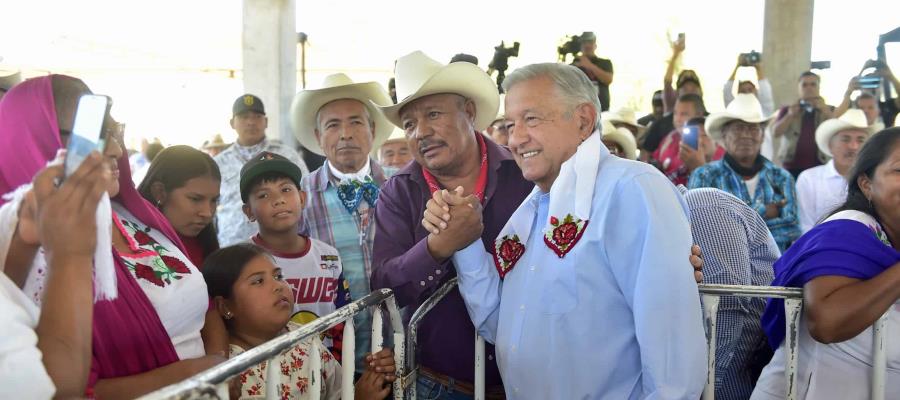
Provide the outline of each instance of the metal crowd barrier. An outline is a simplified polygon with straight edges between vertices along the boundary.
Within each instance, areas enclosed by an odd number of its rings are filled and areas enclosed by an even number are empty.
[[[273,358],[289,350],[305,339],[319,335],[337,324],[344,322],[343,341],[350,344],[342,348],[342,399],[346,400],[354,398],[355,340],[353,317],[368,308],[372,308],[372,351],[376,352],[382,348],[384,342],[383,337],[381,308],[383,303],[388,312],[394,337],[395,348],[394,359],[398,377],[404,376],[405,336],[401,317],[392,291],[388,289],[379,289],[358,300],[344,306],[332,313],[321,317],[297,330],[287,333],[249,350],[214,367],[181,382],[165,387],[139,398],[143,400],[173,399],[228,399],[228,380],[265,361],[269,363],[266,369],[266,399],[277,399],[280,368],[273,364]],[[309,392],[311,399],[319,399],[321,386],[321,362],[318,347],[312,347],[309,360],[313,377],[310,381]],[[393,383],[394,399],[399,400],[403,398],[403,390],[399,379]]]
[[[450,292],[457,286],[458,278],[454,277],[440,287],[416,309],[409,321],[406,347],[407,361],[406,367],[409,373],[401,376],[401,383],[406,395],[406,399],[416,400],[416,382],[419,368],[416,364],[417,340],[419,325],[426,314]],[[484,339],[476,333],[475,380],[475,400],[483,400],[485,391]]]
[[[802,289],[785,287],[699,284],[699,288],[703,305],[704,323],[706,329],[708,346],[708,365],[707,380],[702,396],[703,400],[713,400],[715,391],[716,329],[716,321],[720,297],[725,296],[780,298],[784,299],[786,329],[785,334],[786,364],[785,373],[786,391],[785,395],[787,400],[794,400],[797,396],[798,337],[803,295]],[[885,390],[886,356],[884,342],[886,335],[886,322],[890,312],[890,308],[874,323],[874,334],[873,373],[871,383],[871,400],[884,400]]]
[[[699,289],[701,295],[708,346],[708,364],[707,379],[702,396],[704,400],[714,400],[715,382],[716,319],[720,296],[730,296],[780,298],[785,299],[786,326],[785,345],[787,349],[785,375],[787,400],[794,400],[797,396],[797,370],[798,362],[797,351],[800,319],[803,294],[802,289],[784,287],[700,284]],[[418,368],[415,361],[418,325],[427,313],[457,285],[457,278],[453,278],[441,287],[417,309],[410,320],[407,347],[407,366],[409,373],[400,380],[409,400],[416,400],[415,384]],[[886,335],[886,322],[890,309],[874,324],[874,343],[873,365],[874,369],[871,384],[872,400],[884,400],[885,390],[886,356],[884,342]],[[476,333],[475,400],[485,399],[485,366],[484,339]]]
[[[278,369],[271,364],[273,358],[289,350],[301,341],[319,334],[344,321],[344,342],[353,343],[355,338],[353,317],[367,308],[372,307],[372,352],[380,350],[384,342],[383,338],[381,304],[387,308],[394,337],[394,356],[398,379],[393,383],[393,396],[395,400],[407,399],[416,400],[416,382],[418,371],[416,363],[417,337],[419,325],[426,314],[458,285],[458,278],[453,278],[442,286],[415,311],[409,322],[409,334],[405,336],[401,317],[392,292],[388,289],[380,289],[302,327],[247,351],[217,366],[185,380],[140,397],[145,400],[170,399],[228,399],[227,380],[262,362],[267,360],[266,398],[277,399]],[[797,351],[803,289],[780,287],[700,284],[700,289],[708,346],[708,364],[707,379],[702,398],[706,400],[714,400],[715,380],[716,318],[721,296],[780,298],[785,299],[786,326],[785,345],[787,350],[785,371],[786,399],[793,400],[797,395]],[[884,400],[885,390],[886,356],[885,350],[886,324],[890,309],[874,325],[874,347],[871,392],[873,400]],[[476,333],[475,360],[475,400],[485,400],[485,340]],[[343,347],[342,384],[342,399],[352,399],[354,395],[354,345]],[[314,347],[310,357],[314,377],[318,377],[321,368],[318,349]],[[322,379],[311,379],[309,389],[311,399],[319,399]]]

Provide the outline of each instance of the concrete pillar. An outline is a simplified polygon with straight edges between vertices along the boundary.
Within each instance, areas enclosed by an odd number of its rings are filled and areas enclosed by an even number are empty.
[[[763,56],[762,61],[765,73],[772,86],[774,99],[776,107],[798,100],[797,81],[800,73],[810,69],[812,37],[814,0],[765,0],[765,8],[763,46]]]
[[[288,115],[291,102],[296,91],[296,73],[297,35],[295,27],[296,9],[295,0],[244,0],[242,25],[243,73],[244,90],[248,93],[255,94],[263,100],[267,112],[268,122],[267,137],[279,139],[290,147],[296,147],[296,140],[291,129]]]

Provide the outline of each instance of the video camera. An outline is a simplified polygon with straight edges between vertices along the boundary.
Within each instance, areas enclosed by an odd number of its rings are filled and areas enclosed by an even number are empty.
[[[561,62],[565,62],[567,55],[572,54],[574,58],[581,50],[581,43],[582,41],[580,35],[570,35],[572,36],[567,36],[568,40],[562,45],[558,47],[557,52],[558,50],[559,60]]]
[[[755,66],[760,62],[761,58],[761,54],[753,49],[751,52],[745,53],[740,53],[740,66]]]
[[[498,71],[497,81],[498,89],[502,91],[502,83],[505,78],[505,71],[509,68],[508,59],[511,57],[518,57],[520,43],[515,41],[512,47],[506,47],[504,42],[502,40],[499,46],[494,47],[495,51],[492,59],[488,66],[488,74],[490,75],[494,71]]]

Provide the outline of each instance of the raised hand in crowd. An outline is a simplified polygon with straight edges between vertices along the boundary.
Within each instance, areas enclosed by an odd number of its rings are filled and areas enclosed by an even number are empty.
[[[430,233],[427,240],[429,252],[438,260],[449,258],[454,252],[465,247],[480,237],[483,231],[482,210],[480,202],[476,196],[472,195],[464,196],[462,187],[458,187],[452,192],[446,190],[434,191],[432,199],[427,202],[422,224]]]
[[[17,233],[26,244],[43,247],[49,268],[44,300],[40,318],[35,330],[38,337],[37,347],[41,351],[43,363],[56,388],[56,396],[62,398],[83,396],[86,386],[92,358],[93,276],[92,272],[93,258],[96,245],[96,208],[113,175],[99,153],[94,152],[84,160],[80,167],[57,188],[55,183],[63,178],[64,167],[60,164],[48,167],[38,173],[33,182],[33,188],[26,196],[19,210]]]
[[[679,151],[678,156],[682,161],[688,172],[690,172],[707,163],[705,151],[703,147],[703,143],[700,143],[700,149],[695,149],[682,142],[679,147]]]

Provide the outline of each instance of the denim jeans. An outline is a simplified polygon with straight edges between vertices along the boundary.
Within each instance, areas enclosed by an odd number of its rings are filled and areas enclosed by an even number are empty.
[[[453,378],[450,378],[450,385],[446,386],[427,377],[419,374],[417,378],[416,386],[417,400],[472,400],[473,396],[459,392],[454,389],[454,382]]]

